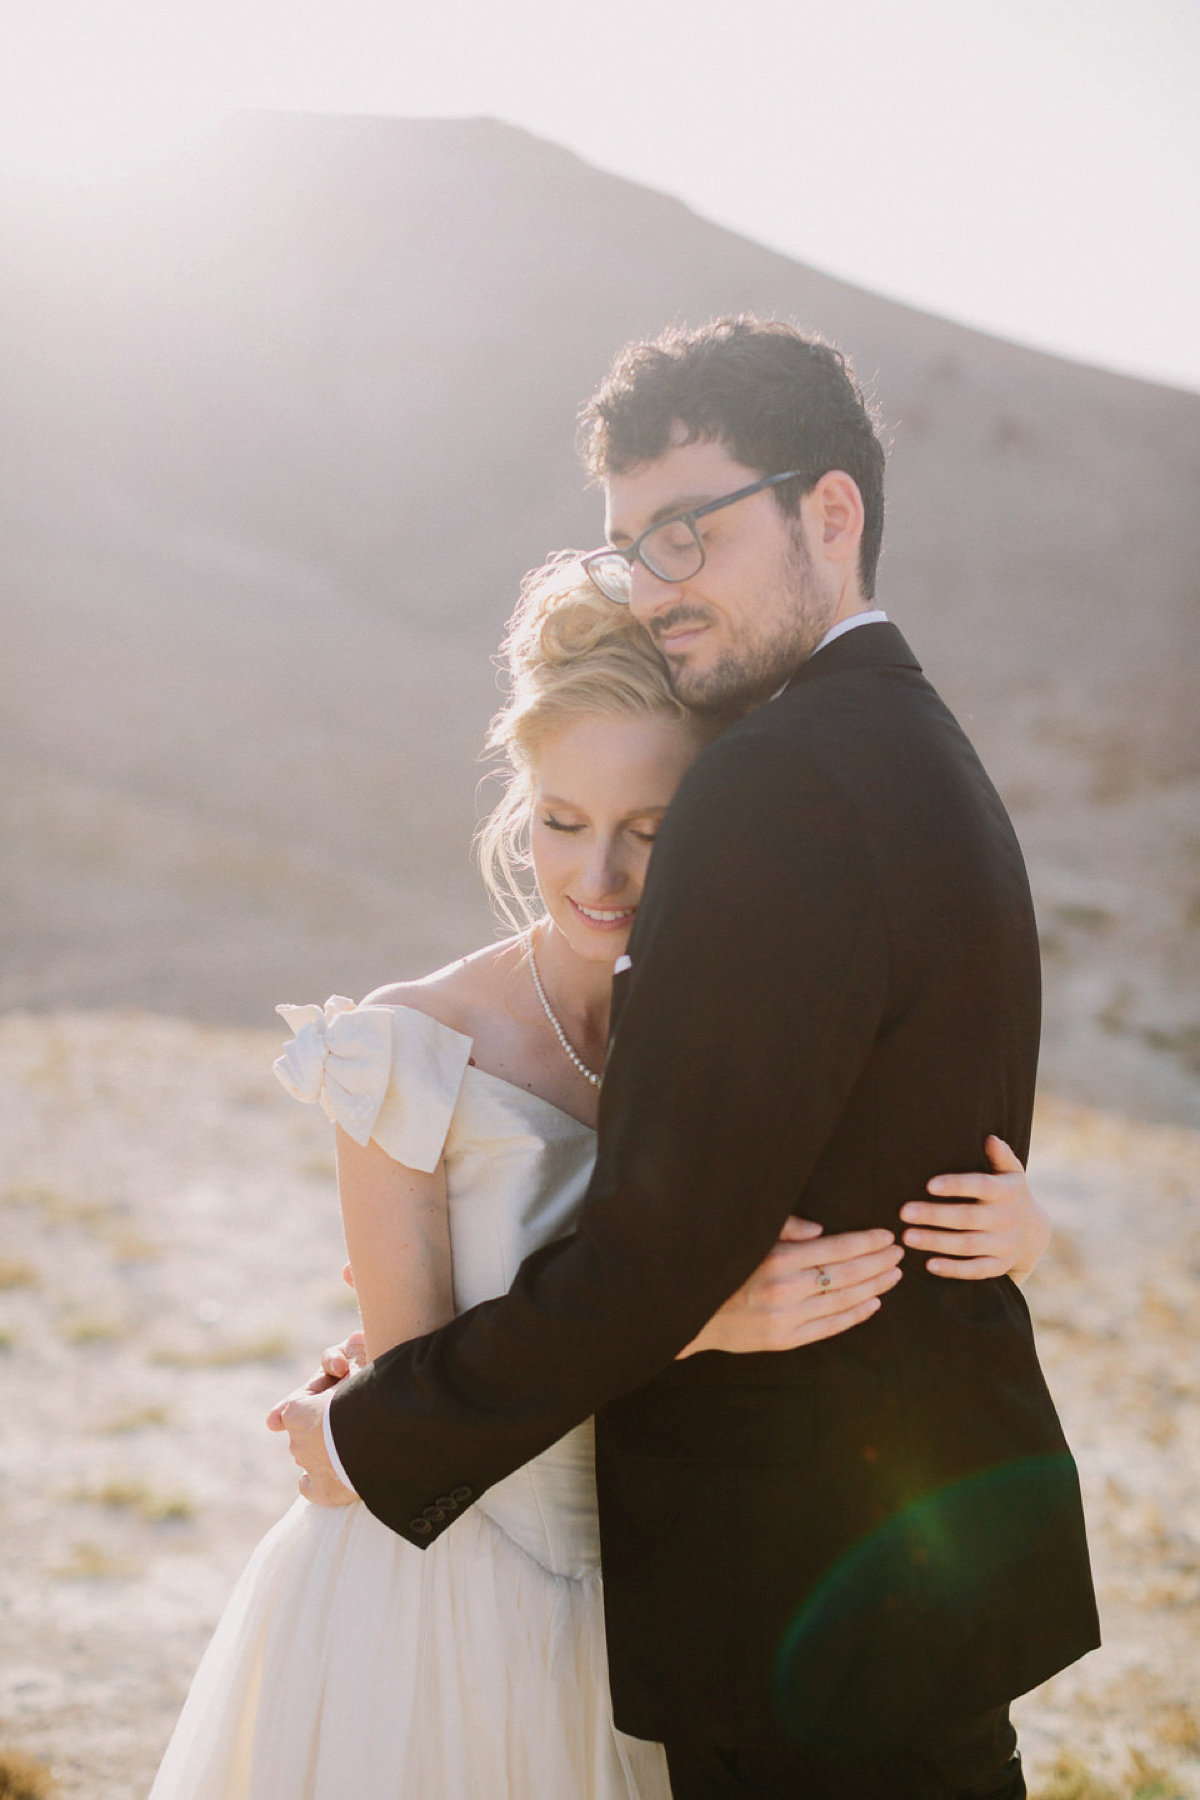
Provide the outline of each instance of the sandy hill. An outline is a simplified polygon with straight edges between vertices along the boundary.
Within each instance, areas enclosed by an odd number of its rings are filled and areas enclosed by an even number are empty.
[[[274,999],[351,992],[423,968],[490,933],[467,857],[482,727],[495,698],[489,658],[522,570],[553,547],[600,538],[600,503],[584,492],[573,454],[574,412],[618,342],[667,322],[747,308],[788,315],[843,342],[877,395],[893,444],[881,596],[972,733],[1010,803],[1031,859],[1049,978],[1046,1071],[1059,1090],[1146,1113],[1200,1122],[1200,709],[1197,704],[1200,399],[1087,369],[990,340],[828,279],[520,133],[493,123],[261,116],[227,125],[156,182],[92,210],[1,194],[0,328],[11,351],[0,435],[0,795],[8,850],[0,877],[0,1007],[134,1004],[215,1021],[263,1022]]]

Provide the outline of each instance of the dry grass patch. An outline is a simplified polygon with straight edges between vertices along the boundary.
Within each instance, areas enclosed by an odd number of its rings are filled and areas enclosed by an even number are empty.
[[[126,1434],[152,1427],[160,1427],[168,1424],[170,1417],[168,1410],[160,1405],[146,1405],[117,1416],[95,1429],[106,1435]]]
[[[12,1185],[3,1192],[2,1201],[7,1206],[27,1207],[36,1210],[47,1224],[58,1226],[82,1225],[95,1228],[111,1216],[111,1201],[94,1198],[86,1200],[71,1196],[46,1184],[31,1183]]]
[[[115,1260],[120,1263],[132,1263],[158,1260],[163,1254],[162,1246],[132,1230],[125,1229],[117,1231],[108,1236],[109,1247]]]
[[[115,1557],[102,1547],[89,1541],[72,1544],[70,1560],[51,1569],[52,1576],[62,1580],[111,1580],[131,1577],[139,1572],[138,1565],[128,1560]]]
[[[1169,1772],[1151,1763],[1138,1751],[1131,1752],[1127,1775],[1116,1785],[1096,1775],[1078,1758],[1068,1753],[1060,1755],[1047,1781],[1030,1791],[1030,1800],[1188,1800],[1185,1792]]]
[[[36,1271],[26,1262],[4,1258],[0,1258],[0,1290],[7,1290],[38,1285],[39,1277]]]
[[[49,1800],[59,1790],[48,1766],[18,1750],[0,1747],[0,1800]]]
[[[155,1364],[185,1369],[203,1369],[231,1367],[254,1362],[272,1362],[282,1360],[291,1354],[291,1342],[283,1333],[272,1333],[255,1340],[229,1342],[198,1351],[164,1350],[156,1352],[151,1359]]]
[[[146,1522],[154,1524],[191,1518],[194,1510],[191,1500],[182,1493],[160,1493],[143,1481],[116,1476],[98,1488],[76,1490],[69,1496],[73,1500],[132,1512]]]
[[[1190,1706],[1178,1705],[1167,1708],[1158,1723],[1157,1736],[1164,1745],[1189,1757],[1200,1758],[1200,1718]]]
[[[66,1343],[76,1346],[85,1346],[115,1341],[123,1335],[124,1328],[113,1319],[84,1317],[66,1321],[60,1326],[60,1334]]]

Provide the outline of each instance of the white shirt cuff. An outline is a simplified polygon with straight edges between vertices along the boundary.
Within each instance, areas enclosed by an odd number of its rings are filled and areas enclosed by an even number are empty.
[[[326,1450],[335,1475],[346,1489],[357,1497],[357,1492],[346,1473],[338,1453],[334,1439],[331,1422],[331,1407],[327,1407],[323,1421],[323,1433]]]

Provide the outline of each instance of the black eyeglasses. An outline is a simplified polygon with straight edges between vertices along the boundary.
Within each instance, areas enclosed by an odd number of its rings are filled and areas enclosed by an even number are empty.
[[[651,525],[626,548],[609,546],[582,557],[582,565],[595,586],[609,601],[627,606],[631,596],[633,565],[639,560],[656,578],[672,584],[693,578],[705,564],[705,551],[695,521],[763,490],[807,475],[806,471],[794,470],[766,477],[725,496]]]

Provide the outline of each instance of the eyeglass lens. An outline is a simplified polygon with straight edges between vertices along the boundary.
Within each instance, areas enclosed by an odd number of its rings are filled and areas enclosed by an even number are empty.
[[[626,605],[630,602],[632,587],[632,570],[630,564],[620,555],[598,555],[589,559],[586,565],[588,575],[606,598],[620,605]]]
[[[703,565],[704,557],[700,539],[690,520],[669,520],[645,534],[638,542],[637,555],[652,574],[665,581],[672,582],[685,580],[696,574]],[[626,555],[615,554],[589,559],[589,572],[606,596],[619,603],[628,603],[632,587],[632,566]]]

